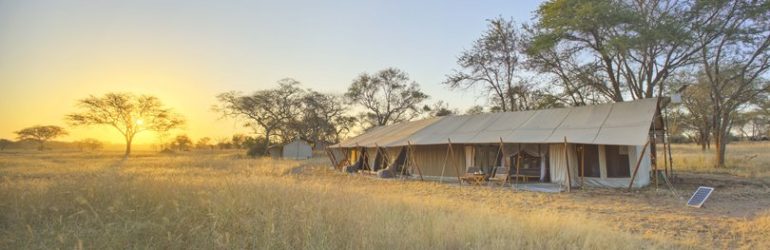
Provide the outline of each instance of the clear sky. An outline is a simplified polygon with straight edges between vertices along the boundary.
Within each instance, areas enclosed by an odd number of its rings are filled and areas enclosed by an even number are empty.
[[[155,95],[189,120],[185,132],[195,139],[205,136],[216,138],[248,131],[232,120],[218,120],[218,115],[210,110],[218,93],[233,90],[246,92],[275,87],[278,79],[290,77],[302,82],[303,86],[330,93],[343,93],[353,78],[362,72],[373,72],[392,66],[407,71],[431,97],[430,103],[443,100],[461,111],[474,104],[485,104],[485,100],[472,91],[451,91],[439,83],[456,65],[456,57],[485,31],[485,20],[499,16],[514,18],[518,22],[529,22],[540,1],[244,1],[139,0],[122,1],[0,0],[0,138],[15,138],[13,131],[36,124],[66,126],[63,116],[76,110],[74,106],[77,99],[116,91]],[[116,132],[106,128],[70,128],[71,134],[62,140],[75,140],[88,137],[122,143]],[[137,138],[136,143],[154,143],[150,134]]]

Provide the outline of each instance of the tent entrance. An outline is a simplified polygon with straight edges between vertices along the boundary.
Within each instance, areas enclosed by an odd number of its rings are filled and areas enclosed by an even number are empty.
[[[509,156],[508,159],[511,163],[511,170],[512,176],[519,178],[519,180],[527,182],[545,182],[550,180],[547,165],[547,158],[527,152],[522,150]]]

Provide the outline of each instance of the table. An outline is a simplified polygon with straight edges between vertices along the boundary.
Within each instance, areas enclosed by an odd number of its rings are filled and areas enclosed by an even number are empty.
[[[481,186],[484,181],[485,181],[486,175],[482,174],[465,174],[467,175],[461,177],[460,179],[465,182],[469,183],[469,184]]]

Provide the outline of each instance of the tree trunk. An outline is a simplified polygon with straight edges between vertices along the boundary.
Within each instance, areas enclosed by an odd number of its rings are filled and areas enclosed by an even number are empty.
[[[266,129],[265,132],[265,141],[264,146],[265,148],[264,155],[269,155],[270,140],[271,130]]]
[[[126,146],[124,156],[124,158],[128,158],[131,152],[131,150],[132,138],[127,138],[126,141]]]
[[[720,168],[725,167],[725,160],[726,146],[728,138],[728,133],[723,126],[717,126],[714,137],[716,150],[715,151],[715,167]]]
[[[39,151],[43,151],[44,149],[44,141],[40,140],[42,141],[39,141],[39,145],[38,149]]]

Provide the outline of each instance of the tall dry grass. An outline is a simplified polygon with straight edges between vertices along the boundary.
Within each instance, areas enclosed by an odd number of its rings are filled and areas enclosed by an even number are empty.
[[[716,168],[714,163],[715,158],[713,149],[704,151],[698,146],[693,144],[676,144],[672,145],[672,154],[674,170],[701,173],[713,173],[728,174],[743,177],[770,180],[770,143],[764,142],[736,142],[728,145],[727,149],[726,166],[722,168]],[[658,162],[659,166],[663,166],[665,160],[659,157]],[[661,152],[662,148],[657,152]]]
[[[212,249],[235,248],[284,249],[625,249],[670,247],[659,242],[617,230],[583,216],[551,210],[520,211],[501,208],[495,204],[462,203],[440,197],[401,196],[398,190],[379,190],[371,195],[348,184],[358,178],[327,173],[321,167],[302,165],[298,162],[244,159],[232,154],[196,154],[169,156],[142,154],[124,161],[117,154],[39,153],[0,154],[0,249],[50,249],[54,248],[121,249]],[[432,184],[413,184],[409,188],[430,188]],[[319,172],[332,177],[319,179],[311,177]]]

